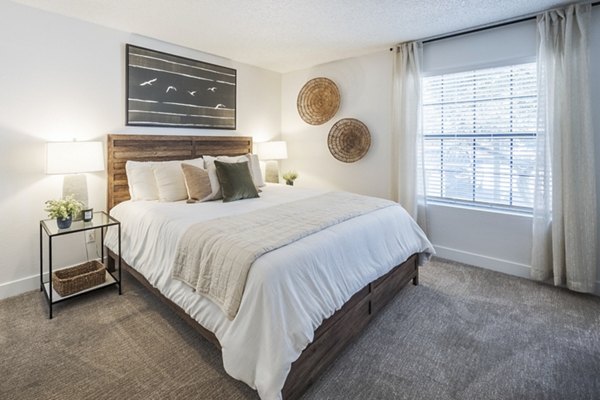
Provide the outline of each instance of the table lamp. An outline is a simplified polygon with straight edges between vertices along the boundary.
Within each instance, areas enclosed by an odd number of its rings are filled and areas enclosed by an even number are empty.
[[[47,147],[46,170],[46,174],[65,174],[63,182],[63,198],[70,195],[83,204],[83,209],[88,208],[88,197],[87,180],[85,172],[104,171],[103,143],[99,141],[88,141],[84,142],[72,141],[70,142],[48,142]]]
[[[266,161],[265,172],[265,181],[272,183],[279,183],[279,171],[278,160],[287,159],[287,146],[285,141],[272,141],[268,142],[256,143],[257,148],[256,151],[260,159]]]

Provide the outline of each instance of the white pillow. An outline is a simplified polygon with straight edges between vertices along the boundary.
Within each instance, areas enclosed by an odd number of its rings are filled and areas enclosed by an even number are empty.
[[[257,156],[253,154],[246,154],[248,155],[236,156],[219,156],[215,157],[211,156],[203,156],[205,163],[205,169],[208,171],[210,183],[211,181],[212,193],[208,198],[212,200],[222,199],[222,194],[214,163],[215,160],[227,163],[231,163],[248,162],[253,182],[256,187],[266,186],[263,180],[259,162]]]
[[[252,176],[255,186],[260,187],[266,186],[265,185],[258,155],[249,153],[245,156],[248,158]]]
[[[204,162],[204,167],[208,172],[209,178],[211,185],[212,189],[212,193],[205,200],[217,200],[222,198],[222,194],[219,181],[217,176],[216,169],[214,162],[217,158],[212,156],[203,156]]]
[[[185,182],[185,178],[180,164],[184,163],[199,167],[204,169],[204,161],[200,158],[192,160],[157,162],[152,165],[158,193],[158,199],[163,202],[170,202],[174,201],[185,200],[188,198],[188,194]]]
[[[141,162],[128,160],[125,166],[131,200],[158,200],[158,192],[152,167],[153,162]]]
[[[125,166],[131,200],[156,200],[160,199],[159,190],[154,172],[154,168],[161,165],[175,162],[180,170],[179,173],[183,176],[180,165],[183,162],[203,168],[205,163],[201,157],[196,159],[177,161],[134,161],[128,160]],[[169,180],[169,178],[161,174],[161,178]],[[163,192],[166,190],[163,187]]]
[[[253,182],[257,188],[265,186],[260,164],[259,160],[257,155],[248,153],[248,154],[240,156],[217,156],[216,158],[211,156],[202,156],[205,160],[205,168],[209,173],[209,178],[212,174],[211,181],[211,185],[213,185],[213,193],[219,197],[215,199],[220,198],[220,192],[214,191],[221,188],[216,175],[216,170],[214,166],[214,161],[215,159],[219,161],[229,163],[248,162]]]

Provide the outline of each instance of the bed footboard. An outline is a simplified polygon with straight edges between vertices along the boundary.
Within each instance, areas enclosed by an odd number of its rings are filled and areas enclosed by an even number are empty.
[[[373,317],[412,279],[414,285],[418,285],[418,268],[417,263],[418,257],[415,253],[408,260],[396,267],[387,274],[366,286],[353,296],[343,307],[322,323],[320,327],[316,330],[313,342],[309,344],[292,366],[283,389],[283,399],[288,400],[298,399],[306,390],[326,369],[347,346],[368,324]]]

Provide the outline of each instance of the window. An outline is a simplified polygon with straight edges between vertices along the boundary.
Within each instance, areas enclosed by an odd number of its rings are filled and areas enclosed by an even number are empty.
[[[429,199],[481,207],[531,212],[533,201],[536,143],[537,101],[536,63],[523,64],[433,76],[423,78],[423,115],[424,157],[427,195]]]

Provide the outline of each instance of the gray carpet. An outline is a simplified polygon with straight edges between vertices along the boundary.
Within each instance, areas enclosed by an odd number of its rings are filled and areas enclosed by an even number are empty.
[[[600,298],[575,293],[464,265],[436,260],[421,270],[421,284],[415,287],[409,284],[306,394],[305,399],[600,399]],[[56,306],[54,320],[46,320],[46,308],[41,293],[35,292],[0,301],[0,399],[258,399],[256,393],[224,372],[219,352],[197,334],[128,276],[124,293],[120,298],[113,287]]]

